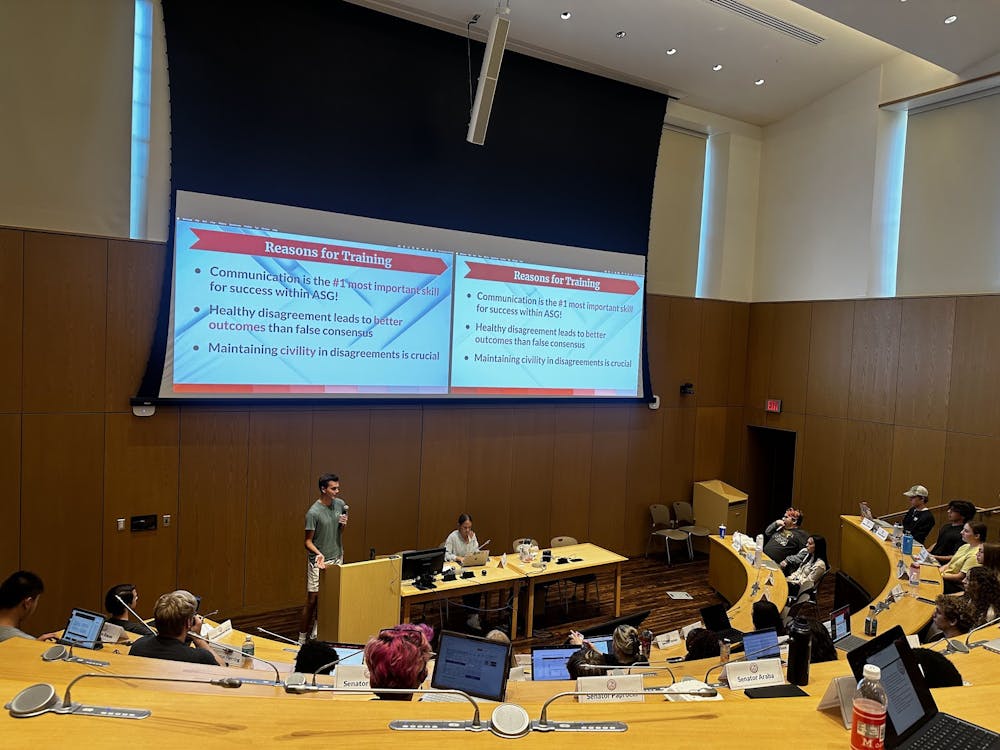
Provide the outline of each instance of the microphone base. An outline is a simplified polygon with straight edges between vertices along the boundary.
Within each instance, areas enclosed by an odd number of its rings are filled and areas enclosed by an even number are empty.
[[[571,722],[557,721],[548,721],[543,725],[536,719],[532,724],[532,731],[547,732],[561,731],[574,732],[606,732],[617,733],[626,732],[628,728],[626,723],[614,721],[575,721]]]
[[[134,708],[101,706],[94,706],[81,704],[73,702],[67,712],[74,715],[96,716],[107,718],[132,719],[136,720],[148,718],[151,714],[151,710]]]
[[[470,720],[432,720],[403,719],[391,721],[389,725],[390,729],[402,731],[487,731],[487,726],[483,724],[475,727]]]

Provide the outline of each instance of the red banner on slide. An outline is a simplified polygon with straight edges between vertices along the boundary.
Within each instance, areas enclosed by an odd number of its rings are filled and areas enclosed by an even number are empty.
[[[482,280],[550,287],[575,291],[585,291],[630,295],[636,294],[639,288],[637,283],[630,279],[602,276],[596,276],[558,270],[536,269],[515,266],[488,264],[470,261],[466,261],[469,268],[466,278]]]
[[[344,266],[372,268],[430,275],[441,275],[447,268],[442,258],[381,250],[367,249],[292,239],[201,229],[191,229],[197,239],[190,249],[299,260]]]

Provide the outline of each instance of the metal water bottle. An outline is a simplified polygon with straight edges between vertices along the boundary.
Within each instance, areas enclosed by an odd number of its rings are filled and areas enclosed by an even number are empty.
[[[811,634],[808,622],[800,617],[796,617],[789,629],[789,640],[787,674],[787,681],[791,684],[801,686],[808,685],[811,654]]]

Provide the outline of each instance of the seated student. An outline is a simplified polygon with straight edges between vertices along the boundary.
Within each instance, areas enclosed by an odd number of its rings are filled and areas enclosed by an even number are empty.
[[[788,508],[782,518],[769,524],[764,533],[766,540],[763,551],[771,559],[780,564],[787,558],[803,549],[806,545],[807,535],[801,528],[804,517],[801,511],[794,508]]]
[[[105,610],[108,614],[107,622],[121,627],[127,632],[140,635],[146,635],[150,633],[150,629],[143,623],[130,620],[130,615],[127,608],[123,605],[119,598],[130,607],[135,609],[139,597],[135,586],[131,584],[117,584],[109,589],[105,598]]]
[[[610,651],[607,660],[609,664],[624,665],[630,665],[642,659],[640,647],[639,631],[632,625],[619,625],[614,632]]]
[[[605,656],[590,644],[585,642],[578,651],[572,654],[569,658],[566,665],[570,678],[574,680],[582,676],[605,676],[609,671],[603,667],[608,666]]]
[[[713,657],[719,657],[720,653],[720,645],[718,637],[713,633],[704,628],[696,628],[688,632],[686,639],[686,646],[687,652],[684,660],[695,660]]]
[[[779,637],[785,635],[785,629],[784,622],[776,605],[772,602],[761,599],[761,600],[754,602],[752,609],[752,621],[755,630],[774,628]]]
[[[924,648],[916,648],[912,652],[922,672],[928,688],[949,687],[959,687],[963,685],[962,676],[949,659],[939,652]]]
[[[974,626],[981,625],[995,618],[1000,612],[1000,575],[992,569],[984,566],[978,566],[969,570],[964,582],[965,592],[964,596],[972,610]]]
[[[370,674],[370,684],[377,697],[384,700],[412,700],[412,694],[379,693],[378,688],[403,689],[418,689],[427,677],[427,664],[431,657],[430,641],[433,637],[433,630],[427,625],[402,624],[381,631],[369,640],[365,647],[364,660]]]
[[[975,506],[971,502],[964,500],[952,500],[947,507],[947,516],[949,523],[940,529],[934,545],[928,550],[929,554],[935,558],[941,564],[949,562],[954,554],[963,543],[961,532],[965,523],[971,522],[976,512]]]
[[[160,596],[154,606],[154,617],[157,635],[146,635],[134,642],[128,654],[137,656],[210,665],[224,665],[210,648],[208,642],[197,636],[191,636],[192,646],[186,644],[190,632],[199,633],[203,621],[201,615],[197,614],[197,601],[191,593],[185,590],[177,590]]]
[[[35,640],[35,637],[21,630],[21,626],[34,612],[37,607],[39,598],[44,591],[44,586],[41,578],[32,572],[21,570],[10,575],[0,586],[0,642],[16,637]],[[54,640],[59,633],[54,632],[41,635],[37,640]]]
[[[830,633],[825,624],[818,620],[812,619],[809,622],[811,641],[810,663],[819,663],[838,660],[838,654]]]
[[[933,614],[931,622],[926,629],[920,640],[924,643],[930,643],[942,639],[953,638],[966,633],[973,627],[973,611],[964,597],[949,596],[941,593],[935,600],[936,607]]]
[[[902,494],[909,498],[910,506],[902,520],[902,525],[904,532],[909,532],[915,541],[923,544],[936,523],[932,513],[927,509],[928,491],[925,486],[917,484]]]
[[[996,543],[984,543],[977,549],[977,560],[980,564],[993,570],[1000,574],[1000,544]]]
[[[801,593],[813,588],[827,570],[827,546],[825,538],[817,533],[808,537],[805,550],[806,554],[798,567],[787,577],[789,598],[793,599]]]
[[[977,559],[978,549],[986,540],[987,528],[984,523],[965,524],[962,530],[962,537],[965,542],[955,553],[950,561],[941,568],[941,576],[944,583],[944,593],[955,593],[961,590],[961,585],[969,569],[980,564]]]
[[[309,639],[299,647],[294,666],[295,672],[306,674],[331,674],[339,660],[339,656],[334,645],[328,642],[314,639]]]

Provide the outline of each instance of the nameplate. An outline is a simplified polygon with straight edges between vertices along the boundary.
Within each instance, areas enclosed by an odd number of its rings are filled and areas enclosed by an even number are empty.
[[[233,628],[231,620],[227,620],[214,628],[210,628],[206,632],[204,623],[202,629],[202,636],[210,640],[218,640],[229,633],[232,632]]]
[[[866,529],[871,531],[875,525],[873,519],[863,518],[861,521],[861,526]]]
[[[100,633],[100,641],[107,643],[117,643],[121,640],[124,633],[124,628],[120,626],[107,622],[105,622]]]
[[[740,690],[752,687],[785,684],[780,658],[730,662],[726,668],[727,677],[730,688]]]
[[[879,527],[875,532],[876,535],[880,540],[885,541],[889,538],[889,531],[883,527]]]
[[[242,667],[244,664],[244,655],[238,647],[224,647],[217,644],[209,643],[209,649],[222,661],[225,666],[232,667]]]
[[[509,672],[508,681],[523,681],[528,680],[524,666],[515,666],[510,668]]]
[[[601,676],[581,677],[577,679],[576,690],[589,694],[578,696],[578,702],[583,703],[635,702],[644,702],[643,679],[641,675],[624,675],[622,676]]]
[[[679,630],[673,630],[655,637],[655,642],[658,648],[662,650],[681,642],[681,635]]]
[[[891,592],[894,601],[899,601],[905,596],[904,591],[901,585],[896,585]]]
[[[366,689],[370,687],[370,675],[367,668],[363,665],[338,665],[335,669],[334,675],[335,679],[334,683],[336,688],[361,689]]]

